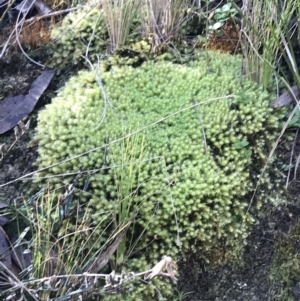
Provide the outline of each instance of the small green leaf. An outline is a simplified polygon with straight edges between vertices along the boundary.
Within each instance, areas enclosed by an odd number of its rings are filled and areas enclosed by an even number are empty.
[[[207,42],[207,38],[205,37],[200,35],[199,37],[198,35],[198,40],[201,42]]]
[[[250,149],[244,149],[243,152],[246,158],[249,159],[250,159],[252,154],[252,150]]]
[[[225,4],[222,8],[222,11],[225,12],[226,12],[230,11],[231,7],[231,3],[229,3]]]
[[[213,30],[216,30],[220,28],[224,25],[224,22],[216,22],[212,27]]]
[[[293,117],[291,121],[290,121],[288,126],[291,127],[300,127],[300,123],[299,120],[300,122],[299,118],[297,118]]]
[[[299,127],[300,121],[300,109],[298,108],[297,108],[294,115],[290,121],[288,125],[290,127]]]
[[[221,29],[217,31],[217,37],[222,37],[224,34],[223,30]]]
[[[221,12],[217,13],[215,13],[214,18],[214,20],[218,21],[222,20],[227,17],[227,14],[225,14]]]
[[[293,164],[287,165],[289,164],[285,164],[284,166],[283,164],[283,171],[288,171],[289,169],[293,167]]]
[[[247,141],[236,141],[233,145],[234,148],[237,149],[241,149],[249,145],[249,142]]]

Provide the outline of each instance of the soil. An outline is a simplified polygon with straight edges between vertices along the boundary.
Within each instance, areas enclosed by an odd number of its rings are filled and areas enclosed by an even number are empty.
[[[178,283],[178,300],[203,301],[277,301],[300,300],[300,274],[296,275],[300,264],[300,195],[299,174],[294,179],[294,169],[291,173],[291,181],[287,190],[290,202],[276,206],[265,207],[263,217],[253,230],[248,239],[241,261],[235,265],[228,265],[213,269],[201,258],[200,254],[192,254],[185,261],[179,262],[180,279]],[[34,164],[37,154],[36,146],[31,145],[31,137],[34,133],[35,121],[38,110],[51,100],[51,96],[60,84],[56,81],[48,89],[31,115],[32,121],[29,133],[22,136],[0,163],[0,184],[7,183],[33,171],[35,168]],[[1,74],[0,87],[6,87],[1,91],[0,100],[9,95],[26,94],[31,84],[41,71],[40,67],[18,58],[18,62],[13,69],[9,63],[4,63],[0,66]],[[0,201],[8,203],[21,198],[26,188],[26,182],[19,181],[0,189]],[[5,143],[9,146],[16,141],[13,130],[4,135],[0,135],[0,144]],[[293,162],[296,162],[300,149],[300,138],[298,137],[294,151]],[[290,151],[285,153],[287,166],[290,159]]]

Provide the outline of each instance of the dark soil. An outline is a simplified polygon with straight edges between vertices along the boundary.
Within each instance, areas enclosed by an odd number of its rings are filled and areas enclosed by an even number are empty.
[[[299,207],[289,206],[282,211],[273,212],[265,218],[254,228],[252,233],[248,240],[248,244],[245,249],[243,259],[239,267],[226,266],[214,270],[210,270],[195,255],[186,262],[180,264],[181,280],[179,283],[180,290],[186,292],[194,292],[185,298],[185,300],[198,301],[210,300],[213,301],[257,301],[264,300],[268,301],[277,300],[300,300],[300,296],[294,292],[297,287],[297,281],[294,282],[292,286],[287,287],[278,274],[278,279],[271,280],[274,263],[276,240],[281,240],[282,236],[288,236],[289,232],[293,225],[299,222],[300,212]],[[299,245],[295,244],[295,248],[298,246],[297,253],[300,252]],[[287,290],[281,299],[282,290]],[[293,218],[290,217],[290,212],[293,212]],[[288,296],[293,299],[287,299]]]

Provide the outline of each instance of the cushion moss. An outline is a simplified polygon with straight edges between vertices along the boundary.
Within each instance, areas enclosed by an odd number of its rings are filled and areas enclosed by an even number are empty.
[[[137,69],[131,67],[113,68],[101,75],[109,101],[105,101],[94,72],[82,71],[70,79],[52,102],[38,116],[37,138],[39,142],[38,166],[43,168],[55,163],[68,160],[39,174],[41,176],[75,173],[79,170],[94,170],[90,177],[89,196],[80,200],[93,209],[91,225],[96,226],[102,222],[96,233],[101,233],[108,224],[103,222],[103,214],[107,209],[120,213],[125,200],[131,200],[125,204],[130,212],[139,212],[135,227],[129,230],[135,238],[144,230],[142,239],[138,244],[139,249],[147,248],[149,256],[156,260],[167,254],[176,258],[190,252],[209,252],[221,242],[228,246],[245,239],[254,220],[250,214],[245,215],[249,204],[249,194],[253,191],[256,175],[253,167],[262,164],[264,156],[278,129],[280,113],[276,113],[268,106],[273,97],[262,90],[255,84],[241,77],[241,58],[213,52],[201,52],[195,60],[187,65],[181,65],[165,62],[147,62]],[[51,182],[61,185],[62,177],[54,177]],[[105,112],[105,117],[102,123],[100,118]],[[68,182],[71,178],[65,177],[63,181]]]

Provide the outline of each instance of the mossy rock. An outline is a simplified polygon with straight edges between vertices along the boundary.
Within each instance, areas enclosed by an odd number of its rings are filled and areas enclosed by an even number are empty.
[[[201,52],[194,61],[187,65],[180,65],[164,62],[147,62],[135,69],[131,67],[115,68],[100,75],[108,98],[104,98],[94,72],[83,71],[71,78],[55,99],[39,114],[36,138],[39,142],[39,157],[37,163],[41,169],[58,162],[62,162],[40,173],[36,180],[41,182],[45,176],[51,176],[50,180],[57,188],[70,181],[71,177],[51,177],[59,174],[76,173],[80,170],[90,171],[90,184],[88,189],[80,198],[79,202],[86,205],[90,213],[89,227],[99,226],[95,232],[97,240],[105,228],[107,237],[115,227],[111,223],[112,218],[119,224],[136,213],[138,217],[128,231],[125,244],[127,248],[142,234],[135,247],[146,254],[150,264],[157,262],[164,255],[169,255],[176,259],[193,251],[203,256],[220,247],[230,251],[232,247],[241,245],[249,233],[249,229],[255,220],[248,211],[250,197],[270,144],[274,142],[280,126],[281,111],[274,111],[268,104],[274,99],[254,83],[240,77],[241,61],[239,57],[213,52]]]

